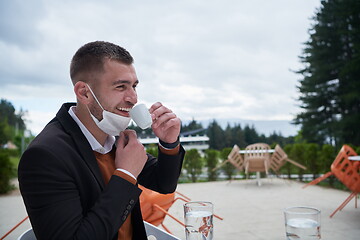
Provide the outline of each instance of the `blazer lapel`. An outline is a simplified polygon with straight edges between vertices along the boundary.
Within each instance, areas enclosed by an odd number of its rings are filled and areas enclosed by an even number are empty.
[[[72,118],[69,114],[68,111],[70,107],[76,105],[73,103],[65,103],[56,115],[59,121],[64,128],[67,133],[73,138],[76,145],[77,145],[78,151],[94,176],[99,184],[102,190],[104,189],[105,185],[99,168],[94,154],[92,149],[86,138],[77,124]]]

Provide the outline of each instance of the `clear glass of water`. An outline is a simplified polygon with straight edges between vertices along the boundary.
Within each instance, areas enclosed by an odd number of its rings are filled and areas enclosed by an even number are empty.
[[[289,207],[284,210],[285,220],[286,235],[288,240],[295,240],[293,239],[300,240],[298,239],[305,240],[316,240],[321,239],[320,227],[321,225],[321,210],[311,207],[299,206],[301,207]]]
[[[213,205],[211,202],[197,201],[193,201],[184,204],[185,231],[186,235],[186,240],[213,240]]]

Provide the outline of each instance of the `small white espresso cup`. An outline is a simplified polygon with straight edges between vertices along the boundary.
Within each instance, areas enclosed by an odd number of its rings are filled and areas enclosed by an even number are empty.
[[[152,119],[148,109],[145,104],[138,104],[130,110],[130,116],[133,120],[140,128],[144,129],[149,128],[152,124]]]

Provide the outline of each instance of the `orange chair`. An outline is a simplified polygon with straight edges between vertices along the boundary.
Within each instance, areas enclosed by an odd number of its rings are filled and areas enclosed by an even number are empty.
[[[167,232],[171,233],[169,229],[165,226],[164,226],[163,222],[166,216],[167,215],[183,226],[186,226],[181,221],[172,215],[168,212],[169,208],[173,205],[174,202],[180,199],[186,202],[190,201],[190,199],[183,195],[179,193],[178,194],[183,196],[175,198],[175,193],[167,194],[161,194],[151,190],[139,185],[139,188],[143,190],[140,196],[140,203],[142,214],[143,220],[153,225],[157,226],[161,225]]]
[[[355,208],[357,208],[357,196],[360,192],[360,161],[353,161],[349,160],[348,156],[356,156],[357,154],[351,147],[347,145],[343,145],[337,156],[334,161],[331,165],[331,171],[318,178],[307,184],[302,188],[304,188],[310,185],[314,185],[325,179],[330,176],[333,175],[340,181],[349,189],[351,190],[351,194],[330,216],[330,218],[334,216],[336,212],[343,209],[351,200],[351,199],[355,197]]]
[[[174,193],[168,194],[161,194],[157,192],[151,190],[139,185],[139,188],[143,190],[140,196],[140,205],[142,213],[143,220],[153,225],[157,226],[161,225],[168,233],[172,234],[170,230],[165,226],[164,226],[163,222],[166,216],[170,217],[180,224],[185,227],[185,224],[175,217],[168,212],[168,211],[175,201],[181,200],[188,203],[191,199],[177,191]],[[214,217],[218,218],[218,219],[222,220],[224,219],[214,214]],[[175,198],[175,193],[180,196]]]

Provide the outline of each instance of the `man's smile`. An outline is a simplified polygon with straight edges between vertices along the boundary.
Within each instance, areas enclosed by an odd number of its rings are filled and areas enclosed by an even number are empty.
[[[115,108],[119,111],[120,111],[120,113],[121,115],[129,117],[129,112],[132,108],[131,107],[129,108],[117,107],[119,108]]]

